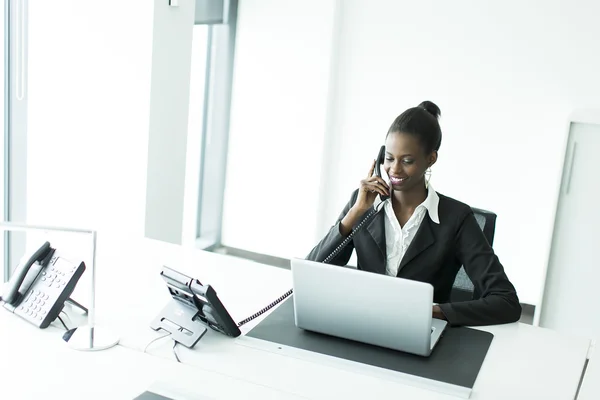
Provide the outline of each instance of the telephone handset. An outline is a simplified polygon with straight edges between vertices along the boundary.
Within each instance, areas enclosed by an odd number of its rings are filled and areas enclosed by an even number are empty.
[[[26,262],[18,266],[15,270],[1,299],[7,303],[14,303],[19,294],[19,289],[31,267],[37,262],[42,262],[41,265],[44,266],[44,260],[47,264],[46,256],[51,255],[55,252],[55,249],[51,248],[49,242],[45,242],[42,246],[33,253]]]
[[[374,216],[384,207],[375,207],[353,228],[351,233],[338,245],[334,251],[325,258],[321,263],[327,263],[340,253],[345,248],[360,229]],[[292,288],[280,297],[265,307],[254,314],[239,322],[236,326],[240,327],[262,315],[293,294],[293,290]],[[385,146],[381,146],[375,165],[375,173],[377,176],[382,177],[381,172],[381,165],[383,164],[385,155]],[[389,197],[380,195],[382,202],[378,204],[383,204],[383,201]]]
[[[42,246],[35,251],[18,266],[6,286],[3,295],[0,300],[5,302],[4,307],[15,314],[42,329],[47,327],[57,318],[63,307],[65,302],[72,293],[79,279],[85,270],[85,265],[82,261],[77,265],[56,254],[56,250],[52,248],[49,242],[45,242]]]
[[[382,145],[380,149],[376,160],[375,167],[375,175],[381,178],[382,176],[381,170],[381,166],[384,162],[385,156],[385,145]],[[384,201],[390,197],[388,196],[384,196],[380,195],[381,201]]]

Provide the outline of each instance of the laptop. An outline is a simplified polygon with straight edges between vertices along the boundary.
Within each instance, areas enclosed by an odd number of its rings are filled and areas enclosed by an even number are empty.
[[[423,356],[429,356],[442,335],[447,325],[447,321],[432,318],[433,288],[431,284],[353,269],[296,258],[291,260],[291,265],[293,281],[295,325],[299,328]]]

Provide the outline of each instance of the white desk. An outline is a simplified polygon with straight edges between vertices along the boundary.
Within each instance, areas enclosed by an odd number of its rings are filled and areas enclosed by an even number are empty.
[[[162,265],[167,265],[213,286],[234,320],[238,321],[277,298],[291,287],[291,273],[287,271],[244,260],[198,251],[185,251],[178,247],[144,239],[137,244],[123,243],[98,255],[98,319],[120,333],[123,346],[134,349],[142,349],[156,334],[147,326],[170,298],[159,274]],[[384,374],[365,374],[352,370],[328,357],[318,356],[308,359],[261,350],[244,345],[247,338],[231,339],[210,330],[193,350],[180,348],[180,357],[185,364],[194,365],[204,372],[211,371],[306,398],[317,399],[345,398],[350,399],[376,398],[381,399],[413,398],[426,399],[449,399],[453,397],[399,383]],[[516,323],[484,328],[495,336],[473,389],[471,399],[542,398],[569,399],[575,395],[588,351],[589,341],[566,337],[549,330]],[[171,344],[157,342],[149,352],[163,358],[172,359]],[[254,325],[247,324],[245,332]]]
[[[288,393],[210,371],[202,370],[118,346],[102,352],[82,352],[70,349],[61,339],[64,330],[51,327],[45,330],[40,330],[7,312],[0,311],[0,399],[15,400],[27,399],[96,400],[131,400],[149,388],[163,395],[178,398],[202,400],[215,399],[244,399],[248,398],[298,400],[303,398]]]

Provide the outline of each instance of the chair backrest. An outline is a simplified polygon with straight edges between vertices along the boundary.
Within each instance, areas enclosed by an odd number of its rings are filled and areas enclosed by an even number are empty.
[[[473,284],[466,273],[462,265],[454,281],[450,299],[452,302],[469,300],[480,297],[478,293],[475,293],[475,289]],[[472,207],[473,212],[476,220],[483,232],[483,233],[491,247],[493,244],[495,230],[496,214],[492,212]]]

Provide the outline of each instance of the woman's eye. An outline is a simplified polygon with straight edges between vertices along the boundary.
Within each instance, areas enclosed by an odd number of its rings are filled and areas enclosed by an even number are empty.
[[[403,163],[409,165],[414,163],[414,160],[410,159],[405,159],[404,158]]]
[[[385,158],[386,161],[391,161],[389,162],[393,161],[393,159],[388,157]]]

